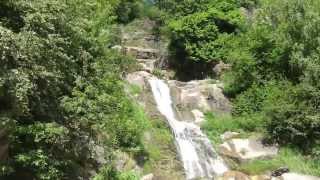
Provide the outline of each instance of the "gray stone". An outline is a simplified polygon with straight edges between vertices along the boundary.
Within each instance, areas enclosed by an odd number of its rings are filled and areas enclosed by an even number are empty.
[[[145,89],[148,85],[148,79],[152,78],[153,76],[149,73],[145,71],[140,71],[132,73],[131,73],[126,76],[126,80],[131,84],[138,86],[142,89]]]
[[[134,169],[138,171],[139,171],[138,165],[137,164],[135,160],[131,158],[128,154],[124,152],[118,151],[115,156],[115,161],[114,159],[115,165],[115,167],[117,171],[128,171]]]
[[[138,47],[124,47],[124,49],[123,50],[126,55],[130,55],[136,58],[137,59],[157,59],[159,56],[159,51],[155,49],[151,49]]]
[[[229,171],[225,173],[224,172],[223,177],[218,178],[218,180],[251,180],[249,176],[241,172],[235,171]]]
[[[227,131],[228,132],[226,132],[220,136],[222,140],[222,141],[226,141],[231,139],[238,138],[240,135],[240,133]]]
[[[310,176],[311,175],[306,175],[295,173],[286,173],[281,176],[279,177],[273,177],[272,180],[320,180],[320,177]]]
[[[142,67],[143,72],[144,71],[148,71],[146,72],[152,73],[155,68],[155,62],[158,60],[154,59],[137,59],[137,60]]]
[[[154,175],[152,173],[147,175],[146,175],[141,178],[141,180],[153,180],[154,179]]]
[[[265,175],[254,175],[256,176],[252,176],[251,175],[250,180],[271,180],[271,176]]]
[[[205,120],[205,116],[204,115],[200,110],[196,109],[195,109],[191,111],[194,116],[195,122],[196,124],[200,124]]]
[[[220,76],[224,73],[222,72],[224,72],[230,69],[231,67],[231,65],[229,64],[225,64],[224,62],[220,61],[213,69],[213,70],[215,74],[215,75]]]
[[[114,46],[110,48],[118,51],[121,52],[122,48],[122,46],[118,45]]]
[[[220,85],[213,82],[209,80],[201,80],[197,81],[184,82],[174,81],[168,81],[170,87],[173,98],[174,103],[180,111],[190,111],[194,109],[198,109],[203,112],[207,112],[207,111],[211,112],[220,113],[229,113],[231,110],[231,104],[229,100],[224,96],[223,91]]]
[[[244,162],[249,160],[258,159],[268,158],[277,155],[278,151],[278,147],[274,146],[265,146],[260,139],[254,138],[250,138],[248,139],[232,139],[223,143],[223,144],[219,146],[219,150],[220,154],[224,155],[224,156],[233,158],[237,159],[241,162]]]

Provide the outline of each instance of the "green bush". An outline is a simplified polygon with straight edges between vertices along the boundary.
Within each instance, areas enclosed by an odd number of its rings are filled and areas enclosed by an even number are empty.
[[[107,160],[112,155],[113,148],[123,148],[141,146],[140,138],[144,128],[144,119],[140,119],[137,109],[125,95],[121,75],[133,70],[135,66],[132,60],[107,49],[116,41],[116,36],[110,36],[114,31],[113,24],[117,19],[117,9],[122,2],[126,3],[132,1],[126,1],[70,0],[66,1],[62,0],[31,0],[27,2],[23,0],[0,1],[0,109],[1,129],[5,128],[10,134],[10,156],[3,167],[1,161],[1,179],[24,179],[26,175],[32,179],[90,179],[88,171],[99,168],[94,156],[94,147],[100,146],[106,149],[105,154]],[[131,4],[126,10],[133,12]]]
[[[213,144],[217,145],[221,143],[221,140],[220,135],[228,131],[237,132],[241,133],[243,135],[241,136],[246,136],[253,132],[265,133],[264,132],[265,124],[264,122],[263,115],[259,114],[251,114],[247,116],[236,117],[228,116],[215,115],[211,113],[207,113],[206,116],[206,121],[202,126],[202,127],[211,140],[214,142]]]
[[[178,47],[175,48],[183,48],[186,54],[187,58],[196,61],[215,61],[223,59],[225,54],[224,45],[228,39],[228,34],[234,33],[238,27],[242,20],[242,18],[239,9],[231,4],[225,3],[219,3],[212,6],[208,6],[206,10],[204,11],[195,12],[191,14],[170,22],[169,26],[172,32],[172,41],[179,44],[171,44]],[[202,6],[206,6],[206,4],[202,4]]]
[[[232,63],[232,71],[225,76],[227,94],[236,97],[234,115],[253,114],[259,113],[263,114],[266,124],[266,130],[271,138],[282,144],[293,144],[303,149],[309,153],[318,146],[319,132],[319,96],[320,88],[318,79],[319,77],[319,41],[317,41],[319,33],[314,30],[319,28],[320,22],[319,3],[313,0],[303,1],[296,0],[292,1],[272,1],[266,0],[261,2],[261,6],[253,18],[253,21],[245,28],[246,32],[235,38],[232,50],[227,56],[228,61]]]
[[[236,169],[251,175],[261,174],[276,170],[281,167],[287,167],[291,170],[290,171],[299,173],[312,175],[316,176],[320,176],[320,165],[318,161],[308,158],[304,156],[298,151],[292,148],[285,147],[280,149],[279,153],[275,158],[267,160],[254,160],[240,165],[240,166],[236,167]]]

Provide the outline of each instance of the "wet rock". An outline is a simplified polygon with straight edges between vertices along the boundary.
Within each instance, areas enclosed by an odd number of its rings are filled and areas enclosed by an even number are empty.
[[[146,175],[141,178],[141,180],[153,180],[154,179],[154,175],[152,173],[147,175]]]
[[[223,144],[219,146],[219,150],[220,154],[224,155],[224,156],[236,159],[241,162],[243,162],[254,159],[260,159],[267,158],[275,156],[278,152],[278,148],[275,146],[265,146],[260,139],[254,138],[251,138],[247,139],[232,139],[223,143]]]
[[[126,76],[126,80],[131,84],[138,86],[142,89],[145,89],[148,85],[148,79],[152,78],[152,75],[150,73],[143,71],[139,71],[137,72],[131,73]]]
[[[286,167],[282,167],[272,172],[271,176],[276,177],[278,177],[285,173],[288,173],[289,171],[290,170]]]
[[[251,180],[249,176],[241,172],[235,171],[229,171],[225,173],[224,173],[222,178],[219,178],[219,180]]]
[[[275,177],[271,179],[273,180],[320,180],[320,177],[318,177],[306,175],[295,173],[285,173],[283,174],[279,177]]]
[[[226,132],[220,136],[222,140],[222,141],[226,141],[231,139],[238,138],[240,135],[240,133],[227,131],[228,132]]]

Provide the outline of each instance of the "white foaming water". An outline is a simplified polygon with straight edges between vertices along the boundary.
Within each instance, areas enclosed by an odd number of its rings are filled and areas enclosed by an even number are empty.
[[[208,138],[201,132],[200,127],[192,123],[180,121],[176,119],[173,107],[169,88],[167,84],[162,80],[154,78],[149,80],[156,103],[159,110],[166,118],[168,121],[174,134],[177,148],[185,170],[187,179],[202,178],[211,178],[217,175],[221,175],[228,170],[228,168],[217,154],[213,148]]]

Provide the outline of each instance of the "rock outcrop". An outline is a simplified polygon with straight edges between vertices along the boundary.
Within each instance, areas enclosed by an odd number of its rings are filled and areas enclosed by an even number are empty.
[[[142,48],[138,47],[125,47],[121,50],[127,55],[129,55],[135,57],[137,59],[155,59],[159,58],[159,51],[155,49]]]
[[[195,116],[194,109],[203,112],[228,113],[230,113],[231,109],[231,104],[229,100],[224,96],[223,91],[221,85],[209,80],[198,80],[187,82],[182,82],[173,80],[168,82],[169,83],[174,103],[174,105],[177,109],[178,115],[181,119],[185,119],[191,121],[199,121],[198,115]]]
[[[284,174],[279,177],[274,177],[270,180],[320,180],[320,178],[318,177],[306,175],[295,173],[286,173]]]
[[[219,153],[223,155],[224,156],[238,160],[240,162],[245,162],[249,160],[258,159],[270,158],[275,156],[278,152],[278,148],[275,146],[267,146],[263,144],[261,139],[255,138],[251,138],[247,139],[232,139],[225,142],[221,145],[219,147]]]
[[[146,89],[146,88],[148,85],[148,79],[149,79],[153,77],[153,75],[145,71],[136,71],[138,72],[131,73],[126,76],[126,79],[130,84],[135,85],[141,88],[142,89]]]
[[[235,171],[229,171],[225,173],[224,172],[223,177],[218,178],[218,180],[251,180],[249,176],[241,172]]]
[[[228,131],[226,132],[220,136],[222,141],[225,141],[230,140],[236,138],[238,138],[240,135],[240,133],[236,132],[232,132]]]
[[[194,109],[191,111],[194,117],[195,122],[196,124],[200,124],[205,120],[205,116],[204,115],[202,111],[201,113],[201,111],[197,109]]]
[[[231,65],[229,64],[225,64],[224,62],[220,61],[213,69],[214,74],[218,77],[220,77],[223,73],[231,68]]]
[[[141,178],[141,180],[153,180],[154,179],[154,175],[152,173],[147,175],[146,175]]]

